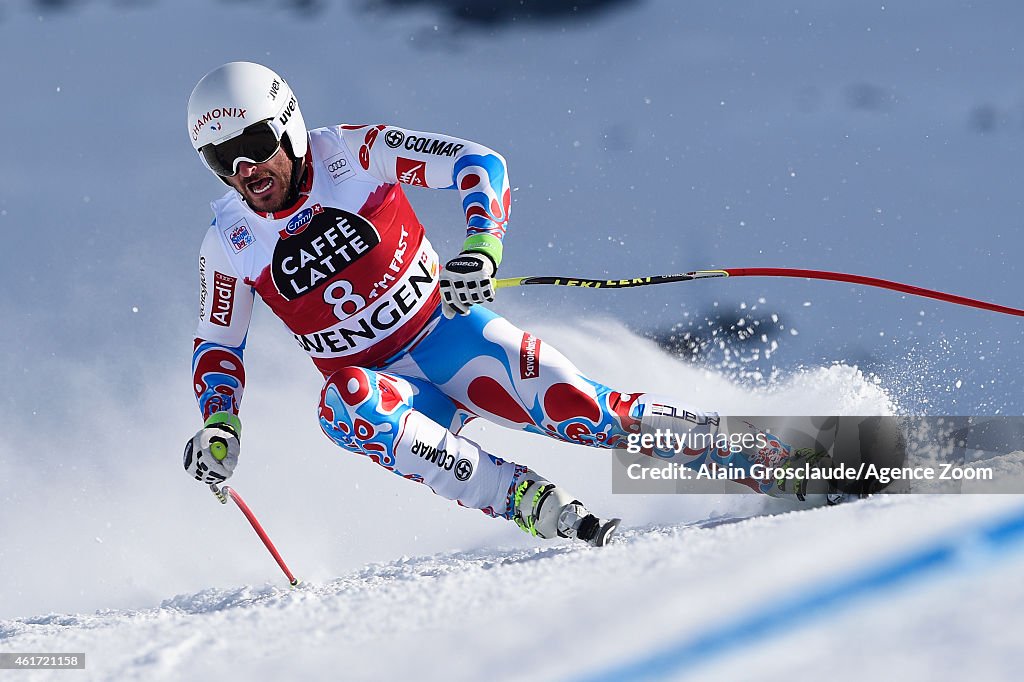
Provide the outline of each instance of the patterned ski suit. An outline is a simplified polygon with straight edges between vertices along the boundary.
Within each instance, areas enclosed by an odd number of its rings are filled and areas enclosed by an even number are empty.
[[[567,441],[603,448],[625,447],[627,435],[640,431],[641,418],[652,402],[645,394],[624,394],[585,378],[559,351],[486,309],[475,305],[469,315],[449,320],[440,315],[439,260],[405,195],[402,185],[458,191],[470,234],[503,238],[511,204],[505,160],[493,150],[465,140],[391,126],[339,126],[311,130],[300,199],[294,206],[277,214],[257,214],[232,190],[211,205],[215,215],[200,252],[200,315],[193,355],[194,390],[204,417],[226,409],[237,413],[244,388],[243,352],[255,295],[259,295],[286,325],[325,378],[319,409],[321,428],[332,441],[406,478],[426,484],[436,493],[494,516],[511,517],[511,489],[527,468],[486,451],[457,433],[473,417]]]

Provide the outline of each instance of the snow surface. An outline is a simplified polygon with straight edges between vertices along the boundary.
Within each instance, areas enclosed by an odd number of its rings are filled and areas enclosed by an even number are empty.
[[[158,607],[99,611],[90,615],[51,615],[0,622],[0,641],[6,651],[86,651],[90,679],[348,679],[555,680],[600,678],[606,668],[641,661],[627,677],[639,677],[645,670],[641,660],[650,653],[697,636],[742,612],[765,609],[863,570],[879,560],[911,551],[968,524],[1002,513],[1023,514],[1019,502],[1003,497],[889,496],[843,506],[744,520],[725,517],[689,524],[655,524],[626,530],[619,541],[602,549],[563,545],[512,549],[500,547],[413,557],[373,564],[334,580],[309,583],[294,590],[274,586],[209,589],[164,600]],[[730,657],[679,661],[666,677],[676,679],[789,680],[796,670],[837,679],[1018,680],[1024,551],[1006,556],[970,556],[965,567],[933,577],[914,577],[906,584],[816,612],[786,614],[785,625],[767,634],[754,630],[733,645]],[[65,671],[38,677],[58,679]]]
[[[613,497],[609,455],[474,423],[468,435],[562,483],[597,511],[624,517],[622,541],[601,551],[533,541],[509,525],[454,506],[330,445],[316,427],[317,373],[264,308],[258,308],[249,342],[243,461],[233,479],[305,586],[292,592],[241,516],[180,474],[180,446],[197,425],[188,369],[196,299],[195,255],[220,184],[200,167],[185,137],[185,100],[200,75],[230,58],[264,61],[289,77],[311,125],[380,121],[461,135],[493,146],[509,158],[515,202],[502,273],[629,276],[716,267],[804,267],[853,271],[1020,306],[1020,180],[1024,9],[1016,2],[851,3],[835,0],[701,4],[661,0],[631,3],[572,22],[468,28],[426,1],[392,12],[382,3],[11,1],[0,6],[0,71],[4,84],[5,153],[0,156],[0,273],[0,378],[0,651],[86,651],[86,679],[380,679],[585,678],[620,669],[642,675],[646,659],[738,618],[1016,508],[1021,496],[904,496],[815,511],[741,493]],[[592,377],[624,390],[664,391],[733,414],[1020,414],[1024,408],[1019,320],[836,284],[742,279],[612,293],[535,288],[503,292],[495,308],[564,352]],[[1021,554],[1001,553],[836,606],[834,613],[796,616],[771,639],[751,633],[721,655],[669,672],[701,679],[1018,679],[1022,605]],[[782,321],[781,336],[739,353],[719,345],[701,366],[676,361],[639,333],[700,319],[712,311],[750,311]],[[416,192],[411,198],[440,253],[453,253],[461,239],[458,205],[444,192]],[[0,678],[48,679],[57,673],[4,673]]]

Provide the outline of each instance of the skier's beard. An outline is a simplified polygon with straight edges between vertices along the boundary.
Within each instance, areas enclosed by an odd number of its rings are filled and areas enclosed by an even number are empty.
[[[276,169],[264,168],[257,172],[254,177],[249,178],[242,182],[240,191],[247,204],[254,209],[266,213],[271,213],[284,209],[290,193],[291,165],[289,162],[286,172],[281,172]]]

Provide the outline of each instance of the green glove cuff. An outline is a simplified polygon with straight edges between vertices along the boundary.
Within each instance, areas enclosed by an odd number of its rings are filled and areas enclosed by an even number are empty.
[[[240,418],[231,412],[223,411],[214,413],[207,418],[204,423],[204,427],[208,427],[217,424],[224,424],[233,430],[236,436],[240,438],[241,434],[241,425]]]
[[[476,234],[467,237],[463,245],[463,252],[481,253],[489,257],[492,261],[496,269],[501,264],[503,249],[502,241],[493,235],[487,234]]]

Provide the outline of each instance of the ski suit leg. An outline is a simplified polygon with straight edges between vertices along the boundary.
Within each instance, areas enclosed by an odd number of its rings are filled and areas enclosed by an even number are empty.
[[[324,433],[339,446],[366,456],[383,467],[405,478],[426,484],[437,494],[466,506],[480,509],[492,516],[510,517],[511,513],[510,491],[514,478],[526,469],[483,452],[475,443],[452,433],[443,424],[460,423],[457,406],[448,398],[425,382],[407,379],[392,373],[349,366],[328,376],[322,392],[319,408],[319,420]]]
[[[465,411],[511,428],[544,434],[559,440],[603,448],[627,448],[632,437],[671,425],[677,432],[709,433],[718,427],[717,415],[700,411],[677,399],[646,393],[623,393],[587,378],[564,355],[529,332],[525,332],[490,310],[475,305],[468,315],[443,320],[422,342],[389,365],[389,370],[431,382]],[[698,467],[704,453],[689,453],[686,460]]]
[[[602,448],[627,448],[654,457],[671,460],[690,468],[735,466],[749,470],[752,463],[778,462],[789,458],[793,448],[770,433],[764,432],[767,441],[763,447],[737,450],[723,444],[731,434],[758,432],[754,425],[699,410],[683,400],[663,394],[621,392],[585,377],[561,352],[481,306],[474,306],[468,315],[442,320],[420,343],[388,364],[388,369],[412,380],[426,381],[452,400],[461,414],[478,416],[513,429],[539,433],[567,442]],[[760,493],[775,494],[775,480],[744,479],[738,482]],[[651,447],[638,439],[643,436],[656,436],[659,432],[665,437]],[[450,427],[457,433],[460,425]]]

